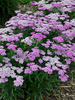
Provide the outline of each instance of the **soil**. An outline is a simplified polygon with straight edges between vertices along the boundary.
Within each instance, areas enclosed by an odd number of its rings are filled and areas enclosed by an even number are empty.
[[[54,92],[49,92],[50,96],[49,96],[46,94],[44,94],[42,100],[75,100],[75,76],[72,76],[72,80],[68,80],[67,82],[61,82],[60,86],[58,88],[59,92],[58,94],[57,90],[54,89]],[[28,4],[20,4],[18,5],[19,7],[20,10],[21,8],[21,12],[24,13],[27,11],[30,11],[34,12],[33,7],[32,5]],[[70,72],[75,75],[74,70],[75,72],[75,68],[70,68],[72,69],[68,69],[67,72],[70,73]],[[2,100],[4,100],[3,98]],[[18,100],[19,100],[19,99],[18,98]]]

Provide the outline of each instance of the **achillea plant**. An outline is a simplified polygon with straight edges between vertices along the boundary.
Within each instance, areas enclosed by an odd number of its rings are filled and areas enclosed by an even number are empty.
[[[68,81],[69,76],[67,73],[67,69],[71,67],[68,66],[73,63],[71,62],[75,62],[75,43],[72,42],[75,40],[74,27],[75,19],[73,19],[69,21],[67,18],[71,17],[64,13],[67,11],[72,11],[71,8],[69,10],[67,9],[63,9],[63,3],[65,7],[65,5],[63,1],[61,1],[61,8],[62,14],[58,13],[52,13],[52,11],[51,10],[49,15],[46,15],[42,12],[44,11],[36,11],[32,16],[32,12],[28,11],[24,14],[22,14],[21,15],[20,10],[14,12],[18,15],[13,17],[8,21],[5,24],[7,28],[4,28],[0,29],[0,78],[0,88],[2,88],[2,92],[0,98],[4,98],[6,100],[16,100],[19,98],[21,98],[25,100],[41,100],[42,98],[42,94],[46,93],[49,94],[48,92],[51,91],[53,91],[54,88],[58,89],[58,84],[59,86],[60,82],[64,82]],[[40,5],[44,5],[34,2],[31,4],[36,5],[38,4],[40,9],[43,9],[48,10],[52,9],[52,5],[51,8],[46,8],[47,6],[42,7],[44,8],[40,8]],[[75,2],[70,0],[69,0],[72,7],[72,3],[74,6]],[[64,23],[64,25],[58,20],[62,19]],[[63,19],[65,18],[65,22]],[[66,37],[62,36],[65,35]],[[42,0],[41,3],[43,3]]]

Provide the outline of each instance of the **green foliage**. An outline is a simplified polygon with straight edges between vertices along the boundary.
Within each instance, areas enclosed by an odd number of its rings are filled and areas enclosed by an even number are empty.
[[[2,62],[3,58],[3,57],[0,53],[0,64]]]
[[[50,94],[48,93],[49,91],[53,91],[53,88],[58,87],[56,86],[56,82],[58,82],[59,84],[60,80],[59,81],[57,77],[58,77],[57,72],[54,72],[54,76],[53,75],[48,75],[48,74],[40,71],[36,74],[35,78],[36,77],[35,80],[36,82],[34,83],[34,80],[32,84],[30,84],[32,88],[33,87],[33,90],[30,88],[31,92],[30,92],[31,94],[30,95],[32,95],[30,97],[33,96],[35,98],[34,92],[36,94],[37,99],[34,99],[34,100],[37,100],[38,99],[38,100],[42,100],[40,99],[42,95],[41,95],[43,93],[44,94],[44,93],[47,93],[49,96]],[[31,100],[33,100],[32,98]],[[55,82],[55,85],[54,85]],[[37,83],[39,83],[37,84]],[[34,84],[36,84],[34,85]],[[49,88],[49,87],[51,87]],[[35,90],[33,91],[33,90]]]
[[[67,19],[72,20],[75,16],[75,11],[70,12],[66,11],[68,12],[64,12],[69,16],[71,16]]]
[[[21,87],[16,87],[13,85],[13,82],[12,82],[11,78],[9,78],[9,81],[5,83],[0,83],[0,89],[1,89],[1,93],[0,93],[0,100],[3,98],[4,99],[5,98],[5,100],[17,100],[17,95],[19,97],[19,94],[21,98],[24,98],[24,93],[23,90],[21,90]],[[20,91],[21,90],[21,91]]]
[[[28,3],[33,1],[37,1],[38,2],[42,0],[18,0],[19,2],[27,4]]]
[[[11,18],[11,17],[16,15],[14,11],[19,8],[17,7],[18,1],[16,0],[0,0],[0,25],[4,25],[5,22]]]
[[[46,94],[51,95],[47,92],[51,91],[55,91],[54,90],[55,87],[58,91],[58,83],[59,85],[61,81],[60,80],[59,78],[58,80],[58,76],[59,76],[57,71],[53,71],[53,75],[47,73],[39,70],[35,72],[34,71],[31,75],[29,74],[23,74],[22,72],[22,74],[24,78],[24,82],[22,86],[17,87],[13,85],[13,81],[10,77],[9,80],[9,81],[5,83],[1,83],[0,86],[1,89],[2,87],[2,91],[0,95],[1,95],[0,98],[0,99],[5,98],[5,100],[15,100],[19,99],[28,100],[42,100],[42,94],[48,93]]]

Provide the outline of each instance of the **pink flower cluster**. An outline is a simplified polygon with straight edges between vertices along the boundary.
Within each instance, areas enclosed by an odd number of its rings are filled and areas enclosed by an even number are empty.
[[[3,68],[0,68],[0,74],[1,78],[0,79],[0,83],[4,82],[3,83],[8,81],[8,79],[6,77],[16,78],[16,80],[14,80],[14,85],[17,86],[22,86],[24,81],[23,78],[23,76],[17,75],[15,74],[18,73],[19,75],[22,71],[25,74],[32,74],[32,72],[36,71],[39,69],[43,71],[49,73],[47,74],[52,74],[53,72],[53,70],[57,70],[59,75],[59,79],[64,82],[67,81],[68,77],[70,77],[66,74],[66,69],[69,68],[69,64],[73,61],[75,62],[75,44],[73,43],[71,43],[71,41],[75,36],[75,19],[69,20],[64,21],[65,24],[63,26],[60,21],[58,21],[59,19],[64,20],[66,17],[66,19],[70,17],[65,13],[66,11],[70,12],[74,10],[75,9],[74,4],[75,6],[75,1],[73,0],[68,0],[68,3],[67,0],[63,0],[60,2],[54,2],[50,4],[45,4],[45,2],[46,1],[42,0],[41,1],[37,3],[37,2],[32,3],[32,5],[38,5],[38,9],[40,10],[44,10],[46,9],[50,11],[50,14],[48,15],[44,15],[43,11],[37,11],[32,15],[31,16],[32,12],[26,12],[26,14],[22,14],[21,15],[20,10],[14,12],[17,13],[17,16],[12,17],[10,20],[5,23],[5,25],[8,27],[0,29],[0,41],[4,43],[5,41],[7,49],[12,49],[14,52],[14,56],[13,54],[12,59],[15,59],[15,61],[20,63],[21,64],[19,65],[23,65],[23,68],[22,66],[20,66],[20,69],[18,65],[12,66],[12,64],[10,62],[11,58],[10,60],[7,56],[6,58],[6,51],[2,45],[2,43],[0,47],[0,55],[1,55],[5,58],[1,61],[5,63],[3,66],[1,62],[0,65]],[[39,48],[41,47],[34,46],[35,43],[40,43],[43,39],[47,37],[47,35],[50,35],[52,30],[56,33],[55,31],[57,30],[60,36],[52,38],[52,39],[57,41],[60,44],[55,44],[49,39],[48,38],[46,43],[41,43],[42,47],[43,45],[45,49],[45,51]],[[23,37],[23,34],[25,35],[25,33],[18,33],[14,34],[14,31],[17,27],[21,29],[23,31],[27,30],[26,27],[30,27],[30,29],[35,30],[31,32],[29,37],[25,37],[25,39],[21,39],[21,41],[19,41],[19,38]],[[24,53],[20,46],[19,48],[15,45],[15,41],[24,43],[30,46],[27,47],[31,46],[31,48],[32,52],[26,51]],[[63,64],[59,61],[57,60],[61,59],[57,56],[60,55],[63,57],[67,57],[68,59],[63,60],[68,64],[66,65]],[[59,11],[63,12],[62,13],[61,15],[58,13],[52,13],[52,8],[55,7],[60,8]],[[56,55],[54,58],[50,56],[53,55],[51,51],[50,50],[52,49],[56,49],[55,54]],[[40,63],[38,64],[37,64],[34,62],[33,61],[37,59],[35,58],[38,58],[37,63]],[[25,61],[26,62],[28,67],[24,66]],[[34,38],[35,39],[37,39],[37,42],[35,42]],[[42,66],[42,65],[44,61],[45,65]],[[63,44],[66,42],[64,41],[68,42],[67,44]],[[65,42],[63,43],[60,42]],[[38,65],[40,64],[40,66]],[[16,70],[16,73],[15,72]]]
[[[33,42],[32,43],[31,37],[26,37],[26,38],[21,40],[22,43],[24,43],[22,42],[27,43],[27,45],[31,46]]]
[[[23,78],[23,76],[16,76],[16,80],[14,80],[14,85],[17,86],[22,86],[24,81]]]
[[[14,41],[19,41],[19,38],[17,37],[23,37],[23,33],[20,33],[16,35],[12,35],[8,37],[8,41],[13,41],[16,40]]]
[[[18,46],[14,45],[14,42],[10,42],[12,43],[8,43],[5,45],[9,47],[6,47],[9,49],[16,50],[16,47]]]
[[[29,60],[33,61],[35,58],[36,57],[40,57],[40,53],[39,55],[40,51],[38,48],[39,47],[36,47],[32,48],[33,52],[31,52],[25,56],[29,58]]]
[[[59,37],[54,37],[53,40],[55,40],[59,42],[64,42],[63,38],[61,37],[63,36],[57,36]]]
[[[16,75],[16,73],[14,72],[16,69],[17,73],[21,74],[19,73],[23,72],[23,67],[20,68],[12,66],[12,65],[9,61],[5,62],[8,64],[6,64],[1,68],[0,69],[0,75],[1,79],[0,77],[0,83],[3,83],[8,81],[9,80],[5,77],[9,77],[16,78],[18,80],[18,77],[21,77]],[[21,79],[21,83],[18,82],[18,86],[21,85],[22,85],[23,81],[23,79]],[[8,59],[10,58],[5,58],[4,56],[4,59]],[[15,86],[17,82],[17,81],[15,81]],[[2,65],[3,64],[0,65],[1,67]]]
[[[6,55],[5,51],[7,50],[3,49],[5,47],[1,46],[0,47],[0,54],[2,55]]]
[[[19,49],[14,51],[16,54],[11,57],[14,59],[16,59],[14,60],[22,64],[23,64],[25,60],[27,63],[27,59],[26,55],[27,55],[29,51],[23,52],[24,51],[20,48],[17,48]]]
[[[35,38],[36,39],[37,37],[37,41],[40,41],[44,38],[46,38],[46,36],[41,34],[42,33],[35,33],[37,34],[33,34],[32,37],[33,38]]]

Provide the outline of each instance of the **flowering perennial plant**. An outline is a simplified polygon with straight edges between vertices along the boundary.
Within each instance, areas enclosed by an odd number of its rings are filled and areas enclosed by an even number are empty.
[[[66,0],[62,0],[59,2],[55,2],[55,0],[49,4],[47,3],[51,0],[49,0],[46,2],[43,0],[42,0],[38,2],[35,1],[30,4],[33,5],[37,5],[39,10],[32,14],[33,13],[29,11],[22,15],[20,10],[14,12],[18,15],[13,17],[8,21],[5,24],[7,28],[1,28],[0,31],[0,77],[0,84],[4,84],[4,86],[6,86],[11,82],[12,91],[13,95],[12,100],[15,96],[15,100],[16,100],[17,95],[19,97],[17,90],[18,91],[25,91],[29,96],[28,98],[23,94],[22,98],[27,98],[27,100],[29,100],[34,97],[34,100],[36,100],[38,97],[38,100],[40,100],[38,96],[37,95],[37,91],[41,98],[43,91],[49,90],[48,86],[50,86],[52,90],[52,82],[57,85],[56,81],[57,82],[67,82],[69,77],[66,70],[68,69],[71,62],[75,62],[75,36],[75,27],[74,29],[75,23],[75,19],[68,20],[66,19],[68,18],[70,19],[70,16],[65,12],[69,12],[72,13],[72,11],[75,11],[75,2],[74,0],[70,0],[67,2]],[[53,8],[55,7],[56,8],[60,8],[56,10],[60,12],[52,13],[54,12]],[[44,14],[46,10],[49,11],[49,14],[47,15]],[[15,91],[16,91],[17,94],[15,94]],[[61,12],[62,14],[59,13]]]

